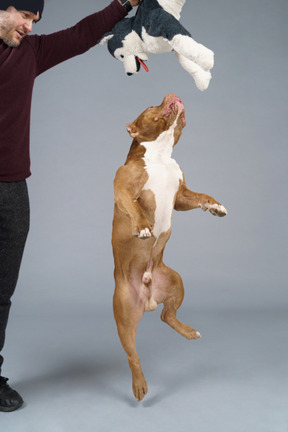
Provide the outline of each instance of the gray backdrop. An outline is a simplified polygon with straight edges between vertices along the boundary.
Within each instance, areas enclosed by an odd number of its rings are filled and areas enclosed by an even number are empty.
[[[149,57],[150,72],[127,78],[121,63],[112,58],[105,47],[98,47],[49,71],[36,80],[33,100],[31,136],[32,176],[28,181],[31,203],[31,228],[17,291],[15,295],[5,350],[5,372],[24,397],[27,405],[20,411],[0,418],[0,422],[10,431],[97,431],[148,430],[211,431],[287,431],[287,275],[287,78],[288,68],[287,45],[287,0],[213,1],[188,0],[183,8],[181,22],[197,40],[215,51],[215,62],[210,87],[203,93],[197,89],[192,78],[181,67],[172,53]],[[228,216],[220,219],[199,210],[174,214],[172,235],[165,252],[165,262],[182,275],[187,293],[178,316],[198,329],[203,337],[200,342],[187,342],[159,321],[159,310],[145,316],[139,327],[138,345],[150,392],[140,406],[132,398],[129,368],[117,336],[112,314],[113,276],[113,260],[110,242],[113,211],[113,180],[116,170],[125,160],[131,141],[124,124],[134,120],[147,106],[160,104],[164,96],[172,91],[182,98],[185,104],[187,125],[173,155],[184,171],[188,186],[193,190],[212,195],[228,209]],[[104,7],[107,1],[47,0],[42,21],[34,27],[36,33],[48,33],[70,26],[85,16]]]

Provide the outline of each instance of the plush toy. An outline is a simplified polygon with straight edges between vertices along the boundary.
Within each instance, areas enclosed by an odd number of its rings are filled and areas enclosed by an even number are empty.
[[[194,79],[197,87],[201,90],[207,89],[211,78],[210,70],[213,66],[214,60],[214,53],[203,45],[198,43],[192,38],[190,33],[179,23],[180,14],[183,6],[186,0],[142,0],[135,16],[130,18],[126,18],[116,24],[111,32],[105,34],[98,42],[101,45],[107,42],[109,52],[117,59],[124,63],[125,72],[129,75],[138,73],[140,69],[140,63],[148,71],[144,62],[148,60],[148,53],[161,53],[173,50],[181,65]]]

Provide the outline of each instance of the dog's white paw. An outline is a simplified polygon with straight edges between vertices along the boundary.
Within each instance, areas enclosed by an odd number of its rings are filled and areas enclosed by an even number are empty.
[[[146,229],[141,230],[138,236],[138,238],[142,239],[146,239],[152,237],[152,234],[149,228],[144,228]]]
[[[222,217],[227,215],[227,211],[225,207],[223,205],[219,204],[212,204],[206,203],[205,206],[206,207],[204,210],[208,209],[210,212],[212,214],[219,217]]]

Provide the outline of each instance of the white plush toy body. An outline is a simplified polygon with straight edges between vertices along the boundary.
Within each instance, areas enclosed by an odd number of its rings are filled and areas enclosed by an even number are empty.
[[[148,53],[154,54],[168,52],[173,50],[181,65],[194,79],[196,85],[200,90],[204,90],[208,88],[211,77],[210,69],[214,66],[214,53],[203,45],[195,41],[190,34],[179,22],[180,14],[183,6],[186,0],[143,0],[136,15],[131,18],[126,18],[115,25],[111,32],[107,33],[100,39],[99,44],[102,45],[107,42],[109,51],[115,58],[123,62],[125,71],[129,75],[136,74],[140,69],[140,61],[144,62],[148,60]]]

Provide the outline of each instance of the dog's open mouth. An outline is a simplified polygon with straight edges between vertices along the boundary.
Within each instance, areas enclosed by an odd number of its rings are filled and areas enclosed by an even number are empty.
[[[175,95],[173,94],[168,94],[164,100],[164,104],[163,115],[168,116],[172,113],[176,113],[182,118],[183,126],[183,128],[186,124],[185,115],[185,110],[184,105],[181,99]]]

